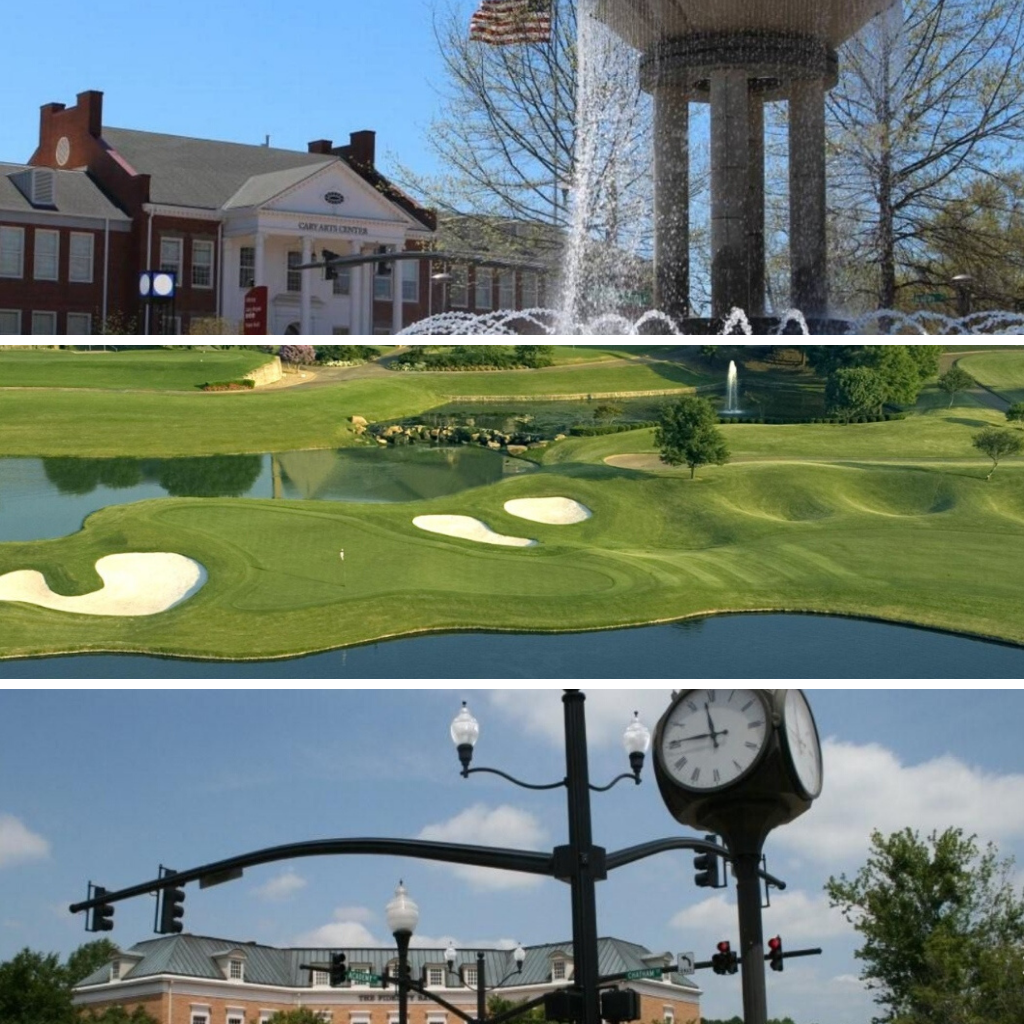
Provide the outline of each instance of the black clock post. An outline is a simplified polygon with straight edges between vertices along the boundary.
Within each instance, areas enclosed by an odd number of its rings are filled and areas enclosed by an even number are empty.
[[[820,744],[809,706],[800,690],[690,690],[678,692],[654,731],[655,773],[665,805],[678,822],[700,830],[720,834],[731,855],[736,882],[744,1015],[744,1024],[767,1024],[767,1010],[760,874],[763,846],[770,831],[805,813],[820,792],[822,778]]]

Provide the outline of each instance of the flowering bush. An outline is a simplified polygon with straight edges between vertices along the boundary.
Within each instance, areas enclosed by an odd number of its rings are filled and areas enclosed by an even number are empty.
[[[282,362],[297,365],[310,365],[316,362],[316,352],[314,347],[310,345],[284,345],[280,347],[279,355]]]

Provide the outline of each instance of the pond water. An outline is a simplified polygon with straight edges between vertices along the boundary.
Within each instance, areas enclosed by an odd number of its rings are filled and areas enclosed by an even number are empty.
[[[163,497],[245,497],[374,502],[400,502],[439,497],[495,482],[503,477],[534,470],[533,464],[479,447],[441,448],[406,446],[391,448],[298,451],[258,455],[234,455],[168,459],[0,458],[0,541],[24,541],[64,536],[78,530],[87,515],[107,506]]]
[[[0,662],[0,678],[23,679],[76,678],[99,679],[616,679],[625,681],[656,679],[1024,679],[1024,648],[985,642],[925,630],[836,617],[770,614],[744,614],[686,621],[670,625],[558,635],[462,633],[396,640],[280,661],[237,663],[202,662],[129,655],[85,655]]]

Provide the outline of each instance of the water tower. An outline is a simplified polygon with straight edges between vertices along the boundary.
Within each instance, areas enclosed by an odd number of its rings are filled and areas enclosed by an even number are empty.
[[[689,310],[689,182],[688,139],[690,102],[709,102],[711,110],[711,252],[712,316],[723,317],[735,306],[756,317],[764,314],[765,276],[764,213],[764,103],[768,100],[787,99],[789,108],[791,302],[811,318],[827,314],[825,210],[825,92],[837,82],[837,48],[896,0],[596,0],[596,16],[641,53],[641,84],[654,98],[655,249],[656,307],[681,316]]]

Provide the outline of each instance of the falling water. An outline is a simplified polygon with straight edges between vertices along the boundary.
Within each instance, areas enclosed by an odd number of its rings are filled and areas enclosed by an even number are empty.
[[[730,361],[728,369],[727,380],[726,406],[723,412],[730,415],[739,414],[741,411],[738,406],[738,375],[736,365],[734,361]]]

